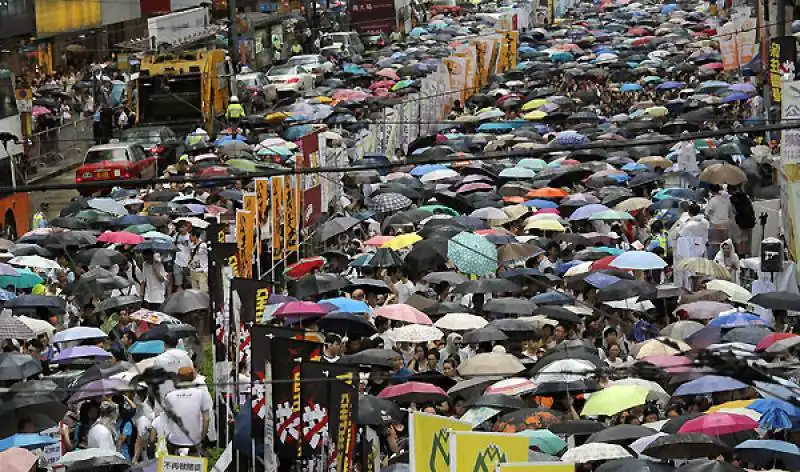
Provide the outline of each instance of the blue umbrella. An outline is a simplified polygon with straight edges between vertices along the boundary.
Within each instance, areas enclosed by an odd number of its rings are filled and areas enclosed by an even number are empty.
[[[729,94],[722,98],[722,103],[731,103],[739,101],[746,101],[751,98],[749,94],[742,92],[734,92]]]
[[[559,145],[589,144],[590,141],[588,137],[573,130],[569,130],[558,133],[555,139],[555,143]]]
[[[565,52],[557,52],[550,55],[550,60],[553,62],[567,62],[571,61],[575,58],[574,57],[571,53]]]
[[[461,272],[482,276],[496,273],[498,267],[497,254],[497,250],[493,243],[481,236],[474,233],[465,232],[461,232],[448,241],[448,257]]]
[[[747,385],[733,378],[725,376],[707,375],[693,380],[679,386],[672,396],[703,395],[709,393],[728,391],[747,388]]]
[[[589,284],[598,289],[601,289],[609,286],[621,280],[620,278],[612,275],[600,272],[592,272],[584,278],[584,281]]]
[[[775,462],[778,460],[782,462],[782,469],[791,470],[796,470],[800,469],[800,448],[795,444],[783,441],[775,440],[747,440],[736,446],[735,449],[738,455],[748,461],[756,464],[761,467],[777,468]]]
[[[484,123],[479,126],[478,131],[481,132],[492,132],[499,133],[506,132],[513,129],[520,127],[520,126],[513,122],[494,122],[490,123]]]
[[[350,263],[350,267],[359,268],[368,267],[369,263],[373,257],[373,253],[366,253],[360,255],[353,259]]]
[[[343,67],[343,72],[349,74],[363,76],[369,74],[363,68],[357,65],[353,64],[345,64]]]
[[[539,199],[533,199],[527,201],[523,203],[524,206],[529,207],[534,207],[539,209],[552,208],[558,208],[558,204],[554,202],[549,200]]]
[[[785,411],[778,409],[771,409],[773,410],[768,410],[763,414],[759,420],[759,427],[764,430],[790,429],[793,425],[793,421]]]
[[[7,301],[12,300],[16,298],[15,294],[9,291],[2,289],[0,289],[0,301]]]
[[[415,27],[415,28],[410,31],[412,32],[409,32],[409,36],[416,38],[418,38],[423,35],[429,34],[427,30],[421,27]]]
[[[573,221],[586,220],[593,215],[597,213],[610,210],[607,206],[600,204],[590,204],[577,208],[570,216],[568,221]]]
[[[689,189],[677,188],[668,188],[657,191],[653,198],[655,200],[662,200],[670,198],[680,199],[687,200],[698,200],[699,196],[697,192]]]
[[[795,417],[800,417],[800,407],[794,405],[788,402],[782,400],[769,398],[762,398],[754,401],[747,406],[747,409],[756,411],[762,414],[766,414],[770,410],[781,410],[785,412],[790,416]]]
[[[502,170],[498,176],[505,178],[522,179],[529,179],[535,177],[535,173],[533,170],[522,167],[513,167]]]
[[[653,253],[645,251],[637,251],[628,251],[618,256],[611,262],[611,266],[623,269],[632,270],[647,270],[662,269],[666,267],[667,263],[657,255]]]
[[[37,449],[57,443],[57,441],[51,437],[39,434],[22,433],[18,433],[0,440],[0,451],[4,451],[11,448],[16,447],[27,449]]]
[[[318,303],[325,303],[333,305],[336,307],[338,312],[343,313],[368,313],[372,311],[370,307],[365,302],[344,297],[339,297],[335,298],[319,300],[321,301]]]
[[[672,12],[676,10],[680,9],[680,6],[676,4],[666,4],[662,6],[661,13],[664,15],[668,15]]]
[[[741,312],[729,313],[731,314],[722,315],[712,320],[708,324],[709,327],[729,328],[765,324],[763,320],[757,315],[751,313]]]
[[[629,172],[642,171],[649,170],[649,167],[643,164],[635,163],[629,163],[624,165],[621,169],[624,171]]]
[[[428,173],[438,170],[448,169],[448,167],[440,164],[426,164],[415,167],[409,172],[413,176],[420,177]]]
[[[656,86],[656,90],[670,90],[677,89],[685,87],[685,82],[675,81],[666,81]]]
[[[574,303],[574,298],[562,292],[556,291],[549,291],[537,295],[531,298],[531,301],[537,305],[569,305]]]
[[[283,134],[283,138],[290,141],[294,141],[298,140],[307,135],[313,132],[313,126],[309,124],[300,125],[292,126],[286,129]]]
[[[163,353],[165,350],[165,346],[163,340],[151,340],[149,341],[138,341],[133,344],[129,349],[129,354],[142,355],[157,355]]]
[[[620,91],[623,92],[634,92],[641,91],[643,87],[639,84],[635,83],[625,83],[620,87]]]
[[[142,224],[149,224],[153,221],[150,217],[142,215],[126,215],[110,221],[112,226],[128,226]]]

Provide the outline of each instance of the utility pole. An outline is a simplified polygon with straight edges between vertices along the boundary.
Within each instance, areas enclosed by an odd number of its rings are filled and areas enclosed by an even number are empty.
[[[233,70],[230,73],[235,76],[239,61],[237,38],[237,7],[236,0],[228,0],[229,29],[228,36],[228,48]]]

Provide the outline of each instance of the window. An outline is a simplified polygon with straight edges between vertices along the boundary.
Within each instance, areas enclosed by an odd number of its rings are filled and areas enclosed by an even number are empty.
[[[0,69],[0,119],[10,117],[18,114],[16,104],[16,100],[12,74],[7,70]]]
[[[141,161],[147,159],[147,155],[146,154],[141,146],[133,146],[131,149],[131,153],[135,161]]]
[[[26,0],[0,0],[0,16],[9,16],[24,15],[26,12]]]
[[[98,149],[89,151],[86,157],[85,163],[88,164],[98,163],[106,161],[113,162],[123,162],[128,161],[128,154],[126,149],[122,148],[114,148],[110,149]]]

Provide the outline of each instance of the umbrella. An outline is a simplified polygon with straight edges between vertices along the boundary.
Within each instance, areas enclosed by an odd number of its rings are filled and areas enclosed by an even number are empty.
[[[638,300],[653,300],[657,298],[657,290],[653,285],[641,280],[626,280],[622,279],[598,290],[597,295],[597,301],[604,301],[625,300],[630,298],[631,294],[636,294]]]
[[[291,264],[284,270],[283,275],[290,279],[297,279],[322,268],[326,264],[327,260],[321,256],[310,257],[301,259],[297,262]]]
[[[88,448],[66,453],[56,463],[64,466],[71,472],[84,470],[84,471],[100,469],[105,470],[113,470],[113,468],[121,466],[127,466],[131,463],[118,452],[97,448]]]
[[[88,399],[111,395],[122,390],[131,388],[128,382],[117,379],[98,379],[87,383],[81,386],[69,399],[68,404],[75,404]]]
[[[701,395],[711,393],[735,390],[747,388],[747,385],[733,378],[725,376],[707,375],[688,382],[679,386],[674,393],[675,396],[695,395]]]
[[[734,309],[735,306],[725,303],[710,301],[698,301],[680,305],[674,310],[674,314],[684,315],[690,319],[705,320],[709,320],[717,317],[720,313],[727,312]]]
[[[326,241],[341,234],[346,232],[357,225],[361,223],[361,221],[352,217],[337,217],[323,223],[318,231],[318,234],[321,241]]]
[[[9,264],[36,269],[46,270],[55,269],[61,269],[61,266],[57,262],[38,255],[32,255],[30,256],[17,256],[8,261]]]
[[[421,382],[410,381],[405,383],[397,385],[389,386],[383,389],[377,398],[390,399],[399,403],[437,403],[447,399],[447,395],[444,390],[434,385]]]
[[[531,315],[533,310],[533,305],[528,300],[519,298],[512,298],[494,298],[485,303],[484,307],[484,311],[491,313],[514,315]]]
[[[97,346],[88,345],[70,347],[59,351],[52,354],[52,361],[56,363],[66,363],[71,362],[77,359],[91,358],[96,360],[97,359],[109,358],[113,357],[109,352]]]
[[[764,337],[772,334],[772,330],[764,326],[758,325],[751,326],[739,327],[731,329],[722,336],[721,341],[732,343],[741,343],[750,344],[754,346],[758,344]]]
[[[585,435],[587,436],[605,429],[607,427],[602,423],[597,421],[587,420],[570,420],[550,425],[548,429],[553,432],[560,435]]]
[[[779,353],[784,352],[800,344],[800,335],[792,333],[771,333],[759,340],[756,346],[755,352]]]
[[[524,401],[517,397],[501,394],[485,394],[468,403],[469,407],[485,407],[508,411],[511,410],[518,410],[524,408],[527,406]]]
[[[661,330],[660,334],[678,340],[684,340],[691,335],[703,328],[702,324],[695,321],[687,320],[672,323]]]
[[[599,442],[589,443],[569,449],[560,457],[563,462],[580,463],[586,463],[596,461],[604,461],[623,458],[628,458],[632,456],[626,449],[619,445],[615,444],[608,444]]]
[[[620,424],[592,434],[586,441],[588,443],[600,442],[607,443],[625,445],[637,439],[655,434],[657,432],[647,427],[636,425]]]
[[[768,309],[777,310],[797,310],[800,305],[800,294],[784,291],[776,291],[772,292],[767,292],[756,295],[750,299],[750,303],[758,305]]]
[[[758,428],[758,423],[748,416],[736,414],[719,412],[713,412],[685,422],[678,431],[680,433],[701,433],[713,436],[719,436],[727,434],[731,434],[743,431],[749,431]]]
[[[399,211],[409,207],[413,202],[405,196],[398,193],[382,193],[367,201],[367,208],[371,211],[378,213],[389,213]]]
[[[60,331],[53,337],[52,342],[54,344],[91,339],[103,339],[108,337],[108,334],[99,328],[91,327],[79,326]]]
[[[749,290],[733,282],[726,280],[717,280],[710,280],[706,285],[707,290],[720,291],[728,295],[728,300],[735,303],[746,304],[751,300],[752,296]]]
[[[293,295],[301,299],[314,298],[326,293],[336,291],[344,288],[348,286],[350,282],[346,279],[340,276],[331,274],[311,274],[298,280],[293,283]]]
[[[0,451],[5,451],[12,448],[34,449],[38,449],[57,443],[57,441],[49,436],[40,434],[18,433],[0,440]],[[3,470],[9,470],[2,467],[2,457],[0,454],[0,467]]]
[[[525,370],[525,366],[514,356],[510,354],[491,352],[493,353],[482,353],[474,356],[458,366],[459,375],[466,377],[484,375],[513,375]]]
[[[732,313],[727,313],[711,320],[706,327],[711,328],[731,328],[765,324],[763,320],[757,315],[751,313],[741,312],[734,312]]]
[[[0,381],[16,381],[26,379],[42,372],[42,366],[41,362],[30,355],[26,354],[9,352],[4,352],[0,354]]]
[[[107,231],[97,237],[97,241],[109,244],[118,244],[135,245],[144,241],[144,237],[130,232],[122,231],[115,232]]]
[[[450,331],[463,331],[476,330],[487,325],[487,321],[483,317],[466,313],[457,313],[448,313],[434,323],[434,326],[438,328]]]
[[[403,261],[397,252],[392,249],[385,247],[383,247],[378,249],[370,260],[367,265],[374,268],[394,268],[403,266]]]
[[[6,472],[30,472],[31,468],[37,464],[39,457],[30,451],[17,447],[12,447],[1,452],[0,453],[0,469]]]
[[[0,315],[0,339],[15,339],[28,340],[36,337],[34,331],[18,318],[13,317],[9,315]]]
[[[342,356],[342,362],[347,364],[362,365],[369,365],[380,366],[390,368],[394,368],[395,360],[402,358],[400,354],[393,350],[385,349],[370,348],[355,354]]]
[[[529,440],[529,447],[547,454],[557,455],[567,447],[567,445],[565,441],[548,430],[544,429],[535,430],[533,429],[527,429],[516,434],[524,436]]]
[[[393,304],[383,306],[376,309],[373,311],[374,316],[381,316],[390,320],[427,325],[431,325],[433,323],[426,314],[407,304]]]
[[[453,290],[457,293],[479,294],[496,293],[516,293],[521,291],[521,287],[510,280],[496,278],[492,279],[487,279],[483,278],[462,283],[456,286]]]
[[[335,311],[346,313],[368,313],[372,311],[369,305],[362,301],[344,297],[338,297],[336,298],[320,300],[319,304],[329,305],[333,306]]]
[[[165,350],[165,345],[163,341],[159,340],[153,340],[149,341],[137,341],[128,349],[128,353],[132,355],[144,355],[148,356],[162,354]]]
[[[163,340],[168,337],[183,338],[196,334],[196,330],[194,326],[182,323],[161,323],[149,329],[137,339],[140,341]]]
[[[401,422],[404,414],[398,405],[393,401],[369,395],[359,395],[358,404],[358,411],[357,424],[373,426],[383,426]]]
[[[468,332],[463,336],[463,342],[467,344],[477,344],[491,342],[499,342],[508,340],[508,336],[500,330],[487,325],[487,326]]]
[[[331,312],[318,320],[318,325],[323,331],[327,331],[350,337],[368,337],[375,334],[376,330],[373,324],[368,321],[362,316],[349,313],[335,312]]]
[[[716,457],[729,451],[728,447],[718,439],[714,437],[699,433],[683,433],[681,434],[673,434],[657,438],[647,447],[643,451],[644,455],[660,459],[692,459],[712,457]]]
[[[761,467],[768,468],[779,466],[776,462],[780,463],[781,469],[790,470],[796,470],[800,469],[800,448],[795,444],[783,441],[775,440],[747,440],[736,446],[735,451],[738,456]]]
[[[644,251],[628,251],[617,257],[608,265],[620,269],[641,270],[664,269],[668,264],[660,257],[652,252]]]
[[[497,257],[497,249],[492,243],[485,238],[474,233],[462,232],[451,238],[448,242],[447,256],[460,271],[466,273],[480,276],[496,273],[498,266]]]
[[[747,182],[747,177],[742,169],[733,165],[725,163],[721,163],[719,164],[713,164],[707,167],[700,173],[699,178],[701,181],[718,185],[740,185]]]
[[[627,409],[644,404],[647,400],[649,393],[646,389],[635,385],[620,385],[609,387],[599,392],[592,394],[585,404],[581,414],[583,416],[611,416]]]
[[[401,327],[392,329],[386,332],[385,336],[395,342],[424,343],[440,340],[444,338],[444,333],[436,327],[416,324],[410,324]]]
[[[209,309],[210,303],[208,293],[193,289],[185,289],[174,293],[165,301],[161,309],[163,312],[171,314],[184,314],[196,311],[205,311]]]
[[[701,274],[716,278],[729,279],[731,275],[725,267],[711,260],[700,257],[690,257],[681,260],[674,264],[674,270],[679,270]]]
[[[622,458],[608,461],[594,469],[595,472],[672,472],[675,467],[665,464],[656,462],[642,458]]]

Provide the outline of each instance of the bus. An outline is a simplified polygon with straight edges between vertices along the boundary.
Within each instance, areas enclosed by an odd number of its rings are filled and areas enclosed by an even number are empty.
[[[0,67],[0,133],[8,133],[18,138],[18,142],[8,141],[5,148],[0,142],[0,194],[0,236],[11,239],[15,239],[29,231],[31,222],[31,212],[29,196],[26,192],[12,192],[6,191],[13,186],[12,171],[15,167],[11,161],[11,156],[18,160],[24,156],[25,149],[23,143],[22,123],[20,114],[17,108],[16,100],[14,76],[12,72],[6,68]],[[18,172],[15,181],[19,185],[25,183]]]

